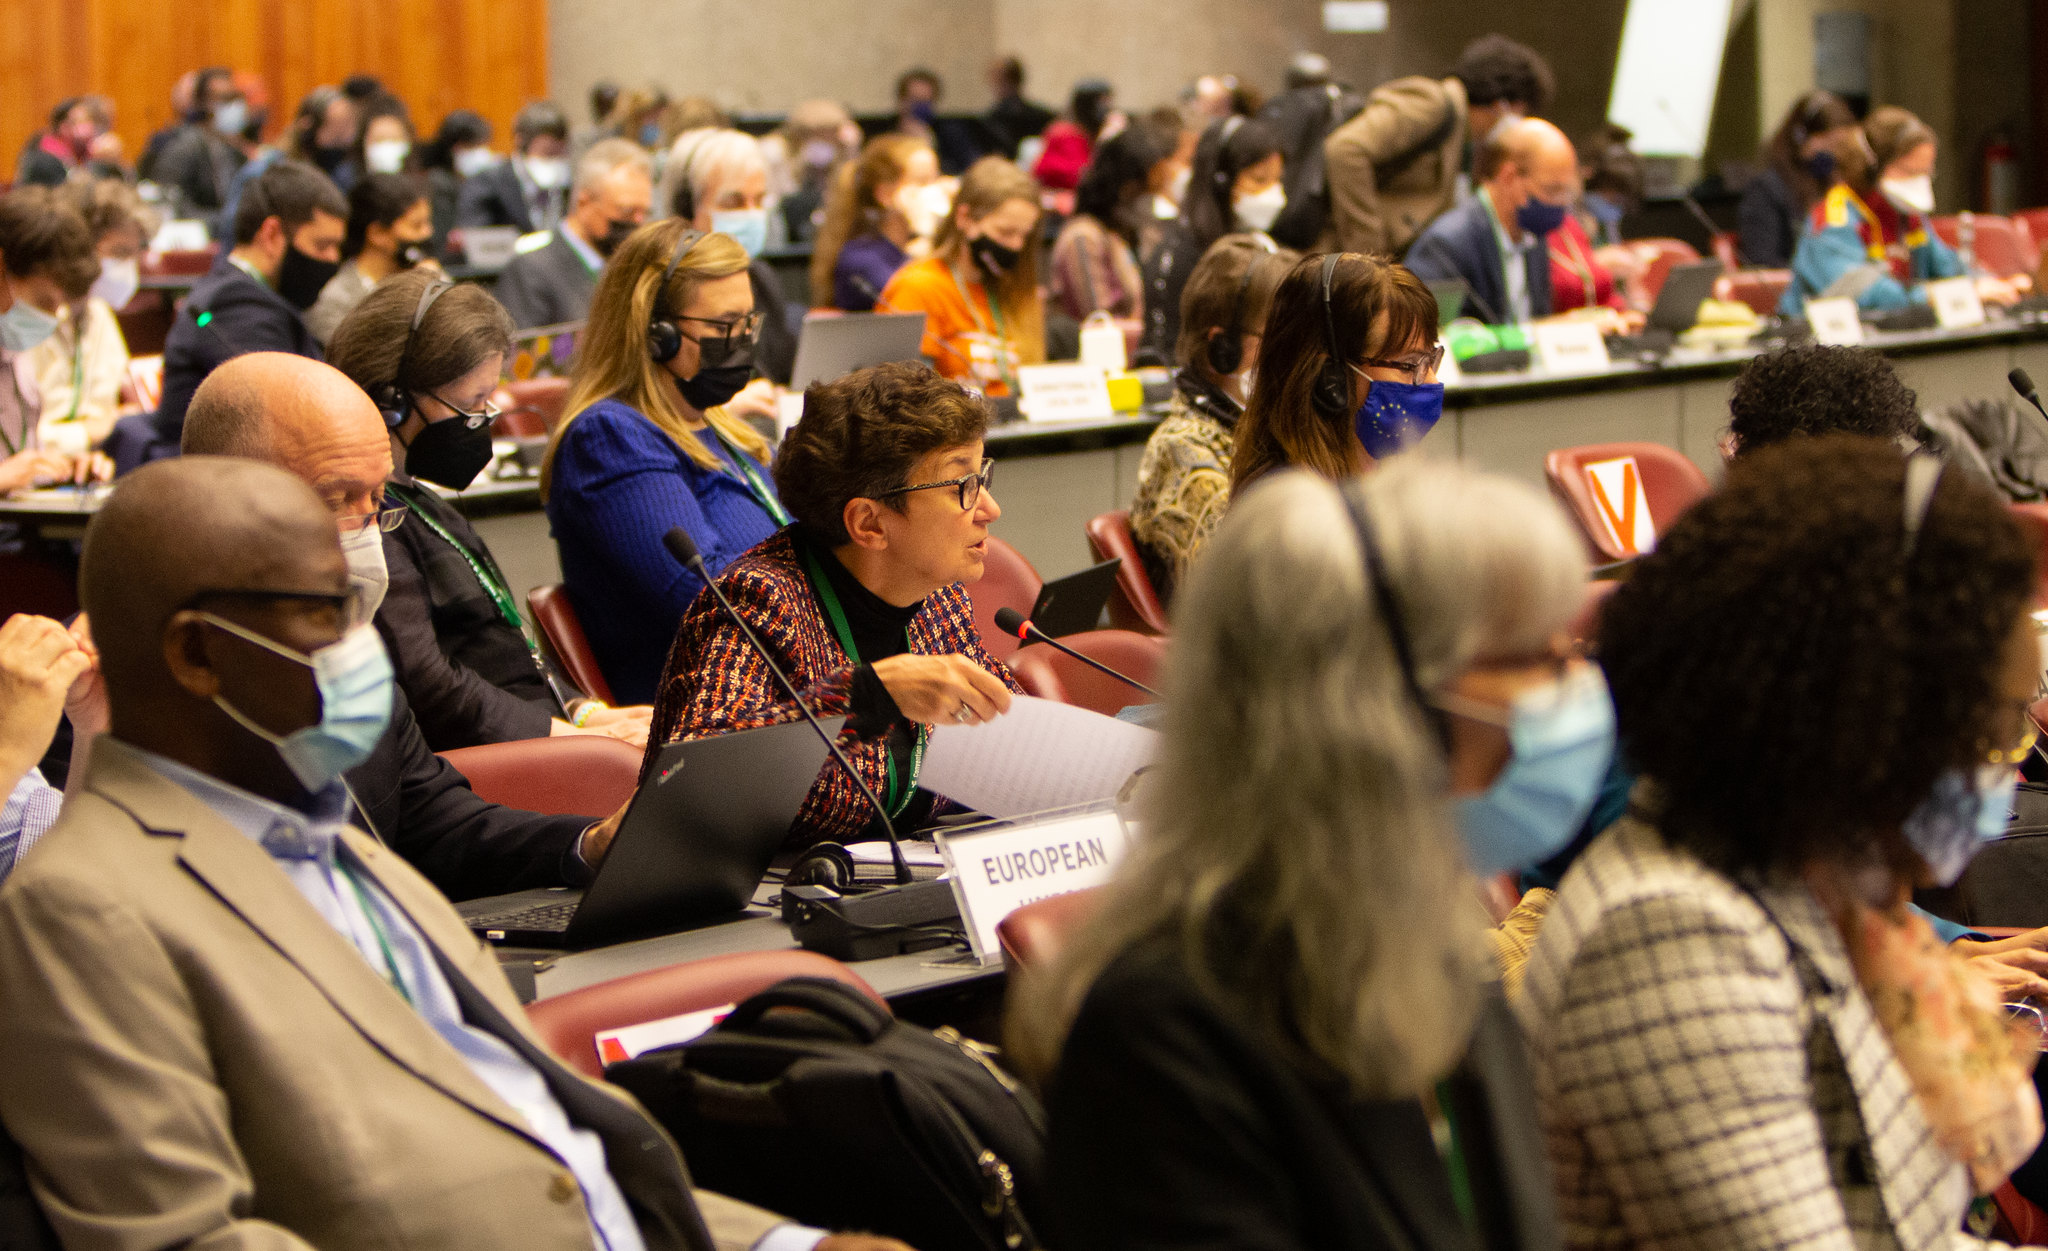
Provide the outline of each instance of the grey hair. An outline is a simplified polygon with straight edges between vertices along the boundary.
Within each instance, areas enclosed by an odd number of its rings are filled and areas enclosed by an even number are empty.
[[[767,174],[768,166],[760,141],[753,136],[735,129],[706,127],[684,132],[676,138],[669,151],[656,195],[657,211],[665,215],[673,212],[677,192],[687,177],[692,200],[701,205],[710,189],[724,181],[756,171]]]
[[[1523,654],[1561,632],[1584,598],[1585,549],[1551,500],[1521,483],[1413,455],[1388,461],[1365,478],[1341,485],[1301,471],[1272,474],[1236,501],[1176,601],[1159,774],[1147,790],[1144,833],[1120,867],[1101,908],[1054,963],[1020,977],[1008,1023],[1013,1060],[1041,1080],[1055,1068],[1065,1036],[1097,976],[1131,946],[1157,937],[1171,940],[1199,986],[1314,1069],[1341,1075],[1358,1095],[1373,1098],[1414,1095],[1451,1070],[1467,1048],[1485,976],[1483,922],[1455,828],[1444,750],[1430,716],[1411,698],[1365,572],[1363,551],[1340,490],[1356,491],[1370,520],[1424,691],[1438,689],[1483,656]]]
[[[571,190],[578,196],[594,191],[598,184],[622,167],[635,167],[652,177],[652,160],[646,150],[636,143],[623,138],[608,138],[593,144],[576,162]]]

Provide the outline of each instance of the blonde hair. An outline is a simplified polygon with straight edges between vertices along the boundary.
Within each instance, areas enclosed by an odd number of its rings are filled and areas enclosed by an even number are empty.
[[[568,415],[555,430],[543,460],[540,485],[544,500],[550,489],[553,460],[576,417],[600,400],[614,399],[638,411],[671,437],[691,461],[707,469],[724,471],[726,463],[685,424],[673,375],[647,352],[647,329],[658,314],[673,316],[685,308],[702,282],[748,272],[749,260],[743,248],[727,234],[705,234],[683,255],[665,291],[657,291],[676,244],[691,227],[678,218],[643,225],[624,242],[603,269],[578,346],[564,410]],[[708,423],[731,442],[765,465],[769,456],[769,443],[752,426],[716,407],[704,414]]]
[[[1015,981],[1007,1025],[1013,1061],[1041,1080],[1055,1069],[1066,1035],[1099,975],[1134,945],[1164,940],[1203,991],[1314,1071],[1334,1073],[1365,1098],[1414,1096],[1453,1068],[1466,1049],[1480,1001],[1485,946],[1475,887],[1463,863],[1441,739],[1406,685],[1343,493],[1352,492],[1371,522],[1423,690],[1441,689],[1480,656],[1540,650],[1582,600],[1586,566],[1581,543],[1548,497],[1511,480],[1412,455],[1340,484],[1301,470],[1275,472],[1237,500],[1176,599],[1160,759],[1143,795],[1145,824],[1090,921],[1054,962]]]
[[[913,153],[932,150],[928,141],[914,136],[892,133],[869,139],[855,159],[843,162],[833,171],[824,204],[824,217],[814,245],[810,271],[811,303],[813,308],[833,308],[835,271],[838,259],[847,243],[874,228],[889,206],[881,204],[877,192],[882,185],[906,177]]]
[[[975,162],[962,177],[954,202],[935,236],[932,253],[954,266],[964,265],[989,285],[968,253],[967,240],[957,224],[958,210],[964,205],[973,220],[981,220],[1011,200],[1024,200],[1042,215],[1040,186],[1037,180],[1009,160],[990,155]],[[1044,315],[1038,277],[1039,243],[1035,226],[1032,238],[1022,250],[1019,261],[990,290],[991,300],[1001,312],[1011,345],[1022,364],[1045,361]]]

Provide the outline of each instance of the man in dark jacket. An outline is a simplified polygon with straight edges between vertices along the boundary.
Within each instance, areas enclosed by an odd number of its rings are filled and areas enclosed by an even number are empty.
[[[608,139],[597,143],[577,161],[570,209],[543,245],[514,257],[501,276],[494,293],[521,329],[583,320],[587,314],[603,264],[624,239],[648,219],[653,204],[652,165],[646,151],[627,139]]]
[[[1551,315],[1552,303],[1547,236],[1560,225],[1577,191],[1578,166],[1575,150],[1564,134],[1548,122],[1530,118],[1512,123],[1482,143],[1474,170],[1483,186],[1463,204],[1435,220],[1416,241],[1406,257],[1406,266],[1425,281],[1462,280],[1469,290],[1461,314],[1493,324],[1521,323]]]
[[[554,229],[565,212],[569,191],[568,124],[561,110],[549,101],[537,101],[524,106],[514,119],[512,156],[489,170],[465,180],[460,188],[454,224],[458,227],[512,227],[523,233]]]

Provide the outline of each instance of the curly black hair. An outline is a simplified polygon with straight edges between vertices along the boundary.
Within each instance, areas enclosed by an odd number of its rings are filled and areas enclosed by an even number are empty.
[[[1529,114],[1541,114],[1554,94],[1555,81],[1551,66],[1537,51],[1497,33],[1477,38],[1465,48],[1450,73],[1464,84],[1469,106],[1480,107],[1503,102],[1520,106]]]
[[[1681,516],[1608,602],[1601,618],[1600,647],[1628,763],[1662,791],[1658,822],[1665,836],[1726,871],[1787,869],[1820,858],[1860,857],[1904,821],[1944,772],[1981,762],[1989,740],[2012,714],[1999,693],[2000,664],[2033,589],[2034,551],[2002,500],[1960,473],[1942,475],[1910,559],[1903,538],[1904,458],[1897,447],[1878,439],[1834,434],[1770,447],[1731,465],[1726,485]]]
[[[1761,354],[1748,362],[1734,382],[1729,399],[1731,426],[1739,454],[1746,454],[1797,435],[1858,434],[1893,440],[1913,435],[1919,424],[1916,393],[1904,384],[1888,360],[1875,352],[1860,348],[1807,344]]]

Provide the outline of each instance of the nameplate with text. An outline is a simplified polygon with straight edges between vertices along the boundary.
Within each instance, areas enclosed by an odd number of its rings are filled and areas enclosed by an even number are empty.
[[[1016,371],[1020,389],[1019,408],[1027,420],[1034,422],[1109,421],[1115,416],[1104,370],[1085,364],[1071,363],[1020,366]]]
[[[1588,321],[1564,321],[1531,326],[1531,332],[1537,363],[1543,372],[1551,374],[1580,374],[1606,371],[1610,366],[1610,358],[1598,324]]]
[[[1983,325],[1987,319],[1974,281],[1969,275],[1926,282],[1926,291],[1939,326],[1944,329],[1964,328]]]
[[[1848,297],[1813,298],[1806,303],[1806,316],[1817,344],[1833,346],[1860,346],[1864,339],[1864,329],[1856,302]]]
[[[1107,883],[1129,840],[1116,811],[1106,808],[1093,811],[1080,811],[937,834],[972,951],[981,963],[992,963],[1002,956],[996,927],[1016,909],[1038,900]]]

